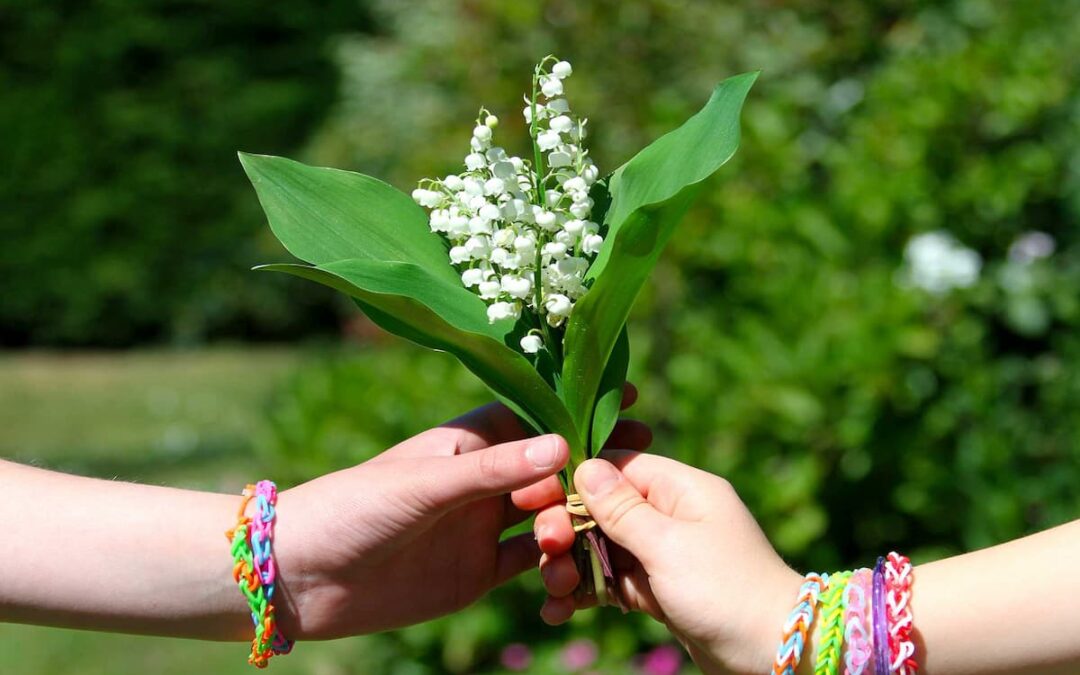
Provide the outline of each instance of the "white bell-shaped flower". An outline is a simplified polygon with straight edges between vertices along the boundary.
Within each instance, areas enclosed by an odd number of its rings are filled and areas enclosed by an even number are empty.
[[[567,192],[586,192],[586,198],[588,186],[583,178],[576,176],[567,180],[562,184],[562,188]],[[576,198],[574,201],[578,201]]]
[[[561,133],[567,133],[575,126],[573,121],[568,115],[558,115],[551,120],[549,124],[550,128],[555,131]]]
[[[565,98],[550,100],[546,105],[547,110],[554,114],[565,114],[570,111],[569,104]]]
[[[463,263],[469,260],[470,256],[468,250],[463,246],[455,246],[450,249],[449,254],[452,263],[457,264]]]
[[[470,288],[479,285],[485,278],[485,271],[479,268],[472,268],[462,272],[462,281],[463,285]]]
[[[497,298],[501,289],[501,283],[497,280],[489,279],[479,283],[479,293],[481,298],[488,299],[493,299]]]
[[[559,259],[565,257],[567,253],[567,247],[565,244],[557,242],[551,242],[544,245],[542,249],[542,253],[544,256],[548,256],[555,259]]]
[[[534,354],[539,352],[543,347],[543,341],[541,337],[533,333],[531,333],[521,338],[520,345],[523,351],[528,354]]]
[[[457,238],[469,233],[469,218],[459,214],[451,216],[447,229],[447,233],[452,238]]]
[[[545,300],[545,307],[548,313],[555,317],[562,318],[568,316],[571,310],[572,306],[570,299],[566,296],[562,294],[555,293],[547,296]]]
[[[589,217],[593,203],[591,199],[587,199],[584,201],[574,202],[569,209],[570,212],[574,217],[583,219]]]
[[[481,196],[483,195],[483,182],[471,176],[463,180],[463,193],[470,197]]]
[[[486,257],[491,251],[490,242],[486,236],[480,235],[474,235],[467,240],[464,246],[470,257],[476,259],[481,259]]]
[[[582,241],[581,249],[585,254],[594,255],[599,253],[603,244],[603,238],[597,234],[591,234],[584,237]]]
[[[469,232],[472,234],[490,234],[493,228],[489,220],[479,216],[474,216],[469,219]]]
[[[505,248],[512,247],[517,233],[512,228],[503,228],[494,232],[492,239],[493,244],[498,247]]]
[[[527,299],[532,289],[532,283],[529,278],[511,275],[502,276],[501,283],[502,291],[515,298],[520,299]]]
[[[515,238],[513,246],[519,255],[526,256],[531,256],[535,254],[536,245],[536,241],[534,238],[526,236],[519,236]]]
[[[499,219],[501,215],[501,210],[497,205],[490,203],[484,203],[484,205],[479,208],[478,213],[479,217],[487,221],[494,221]]]
[[[564,231],[575,236],[581,233],[584,229],[585,221],[578,219],[569,219],[563,225]]]
[[[540,82],[541,91],[546,98],[553,98],[562,95],[563,91],[563,85],[561,80],[556,77],[550,77],[548,78],[542,78]]]
[[[505,181],[514,177],[516,172],[513,163],[507,160],[499,160],[491,164],[491,170],[495,177]]]
[[[545,152],[553,149],[559,146],[561,142],[560,133],[550,130],[539,134],[537,138],[537,145],[541,151]]]
[[[549,166],[554,169],[572,166],[572,158],[568,153],[561,150],[557,150],[550,153],[548,157]]]
[[[490,322],[494,323],[496,321],[507,319],[517,319],[520,314],[520,307],[513,303],[503,301],[496,302],[489,306],[487,310],[487,314]]]
[[[556,226],[557,220],[557,216],[550,210],[540,208],[536,208],[534,211],[534,219],[537,225],[545,229],[552,229]]]

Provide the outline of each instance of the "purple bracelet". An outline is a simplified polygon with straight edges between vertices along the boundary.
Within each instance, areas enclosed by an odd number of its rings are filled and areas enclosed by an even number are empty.
[[[874,662],[875,675],[890,675],[890,655],[888,643],[888,633],[885,594],[884,565],[885,561],[884,557],[879,557],[873,572],[872,593],[872,605],[875,663]]]

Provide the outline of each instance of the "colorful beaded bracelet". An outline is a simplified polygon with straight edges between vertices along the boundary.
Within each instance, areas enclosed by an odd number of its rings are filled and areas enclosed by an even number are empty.
[[[247,485],[242,493],[243,498],[238,513],[237,524],[225,534],[230,541],[230,551],[234,560],[233,577],[249,605],[255,631],[248,663],[263,669],[273,655],[291,652],[293,642],[285,639],[277,629],[275,611],[272,599],[275,590],[276,570],[272,554],[272,529],[276,514],[276,487],[272,481],[261,481],[258,485]],[[246,515],[247,506],[252,499],[256,499],[258,514],[254,520]]]

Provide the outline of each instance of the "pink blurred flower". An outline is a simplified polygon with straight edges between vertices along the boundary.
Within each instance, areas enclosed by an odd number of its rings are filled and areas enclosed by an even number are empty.
[[[661,645],[643,655],[640,662],[640,671],[645,675],[677,675],[681,669],[683,658],[682,650],[673,645]]]
[[[598,649],[593,641],[586,639],[581,639],[572,641],[566,645],[562,652],[562,660],[563,664],[568,670],[575,671],[579,671],[589,667],[598,659]]]
[[[501,652],[500,661],[503,667],[512,671],[524,671],[531,665],[533,657],[531,651],[526,645],[519,643],[514,643],[506,646]]]

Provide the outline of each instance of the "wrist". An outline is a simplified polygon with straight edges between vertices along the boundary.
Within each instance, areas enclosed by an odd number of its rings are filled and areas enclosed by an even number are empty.
[[[765,586],[758,605],[758,611],[753,613],[753,623],[749,626],[741,657],[734,672],[757,675],[771,671],[782,637],[784,622],[796,604],[804,578],[786,565],[775,577],[774,581]],[[797,673],[801,675],[813,672],[813,660],[803,658]],[[812,654],[814,647],[814,630],[808,633],[803,654]]]
[[[725,625],[716,627],[712,634],[718,637],[699,643],[700,649],[691,651],[698,666],[705,674],[756,675],[772,672],[772,667],[781,638],[783,624],[795,603],[803,580],[799,574],[785,566],[772,575],[771,580],[761,583],[760,590],[752,600],[754,611],[739,612],[736,616],[719,617]],[[802,675],[808,665],[812,673],[812,664],[804,660],[797,672]],[[814,648],[808,638],[806,648],[808,652]],[[734,626],[730,621],[734,618],[742,622]]]
[[[304,554],[306,548],[298,527],[301,520],[298,501],[293,490],[286,490],[278,494],[276,511],[277,517],[273,546],[277,577],[274,601],[276,620],[282,635],[291,640],[305,639],[303,617],[304,600],[309,594],[311,583],[311,568]]]

